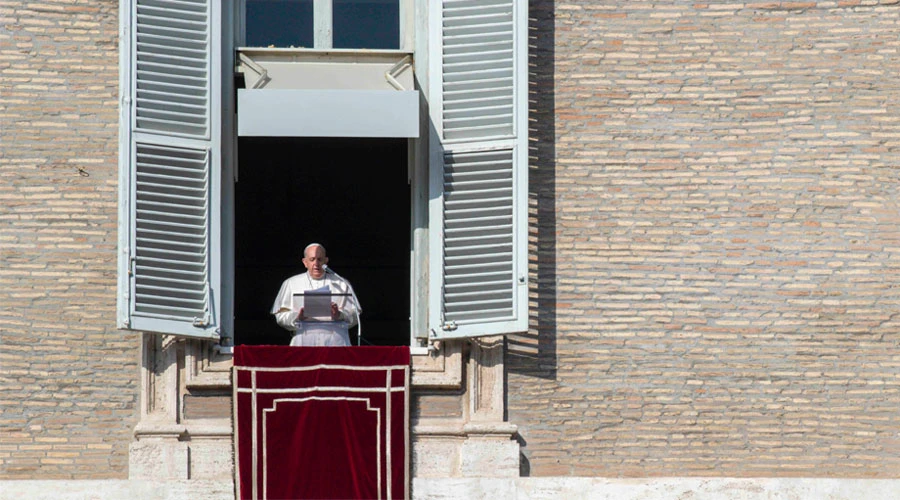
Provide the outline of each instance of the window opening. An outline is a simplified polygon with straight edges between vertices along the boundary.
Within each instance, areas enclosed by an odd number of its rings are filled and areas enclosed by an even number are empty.
[[[314,240],[327,248],[331,267],[353,284],[364,311],[361,319],[364,345],[408,345],[410,336],[409,316],[410,290],[410,190],[407,180],[407,139],[241,138],[239,144],[239,179],[235,192],[235,344],[289,344],[290,333],[278,326],[269,310],[283,280],[304,270],[300,260],[303,247]],[[352,344],[356,345],[357,328],[350,331]]]
[[[400,0],[244,0],[245,45],[249,47],[302,48],[331,49],[400,49]]]
[[[333,48],[399,49],[399,0],[371,0],[367,1],[349,0],[334,0],[333,7]]]
[[[246,45],[252,47],[306,47],[310,48],[314,46],[313,16],[313,0],[246,0],[245,22],[246,26]]]

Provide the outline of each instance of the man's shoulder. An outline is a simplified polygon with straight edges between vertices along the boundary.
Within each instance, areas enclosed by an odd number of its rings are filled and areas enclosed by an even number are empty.
[[[299,273],[301,274],[294,275],[290,277],[285,280],[285,283],[292,283],[298,281],[300,281],[304,279],[307,273]]]
[[[336,275],[332,273],[326,275],[330,283],[336,285],[345,287],[349,286],[349,282],[341,276]]]

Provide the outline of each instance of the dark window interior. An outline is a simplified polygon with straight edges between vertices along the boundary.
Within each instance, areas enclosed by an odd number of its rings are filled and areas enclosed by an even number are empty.
[[[334,0],[333,7],[333,47],[340,48],[391,49],[399,49],[399,0]]]
[[[334,48],[371,49],[399,49],[399,0],[332,0],[332,44]],[[246,43],[247,47],[314,48],[314,0],[247,0],[245,13]]]
[[[305,271],[301,262],[302,250],[308,243],[319,242],[325,246],[330,260],[329,266],[352,283],[362,306],[362,345],[409,345],[410,190],[407,180],[407,140],[396,139],[241,138],[239,144],[239,181],[236,185],[235,244],[235,344],[287,345],[291,334],[278,326],[269,311],[283,279]],[[356,345],[358,328],[350,331],[351,341]]]
[[[292,47],[303,48],[312,48],[314,44],[313,20],[313,0],[247,0],[245,17],[246,29],[246,46],[251,47],[265,47],[272,46],[282,48]]]

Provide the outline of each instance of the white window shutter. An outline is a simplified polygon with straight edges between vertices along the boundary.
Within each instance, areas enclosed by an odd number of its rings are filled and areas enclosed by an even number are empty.
[[[430,278],[429,325],[431,337],[437,339],[514,333],[527,330],[527,2],[512,0],[433,0],[430,5],[429,106],[433,128],[430,141]]]
[[[120,243],[118,322],[120,328],[214,339],[221,334],[216,300],[220,300],[221,276],[219,265],[221,212],[219,190],[221,182],[221,45],[218,3],[211,0],[131,0],[124,3],[122,15],[121,50],[122,105],[120,143]]]

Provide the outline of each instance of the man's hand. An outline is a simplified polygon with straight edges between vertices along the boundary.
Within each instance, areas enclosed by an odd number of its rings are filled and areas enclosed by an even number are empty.
[[[306,319],[304,316],[304,308],[300,308],[297,319],[300,321],[302,321]]]
[[[336,321],[340,319],[341,315],[341,313],[339,309],[338,308],[337,304],[332,302],[331,305],[331,314],[332,320]]]

